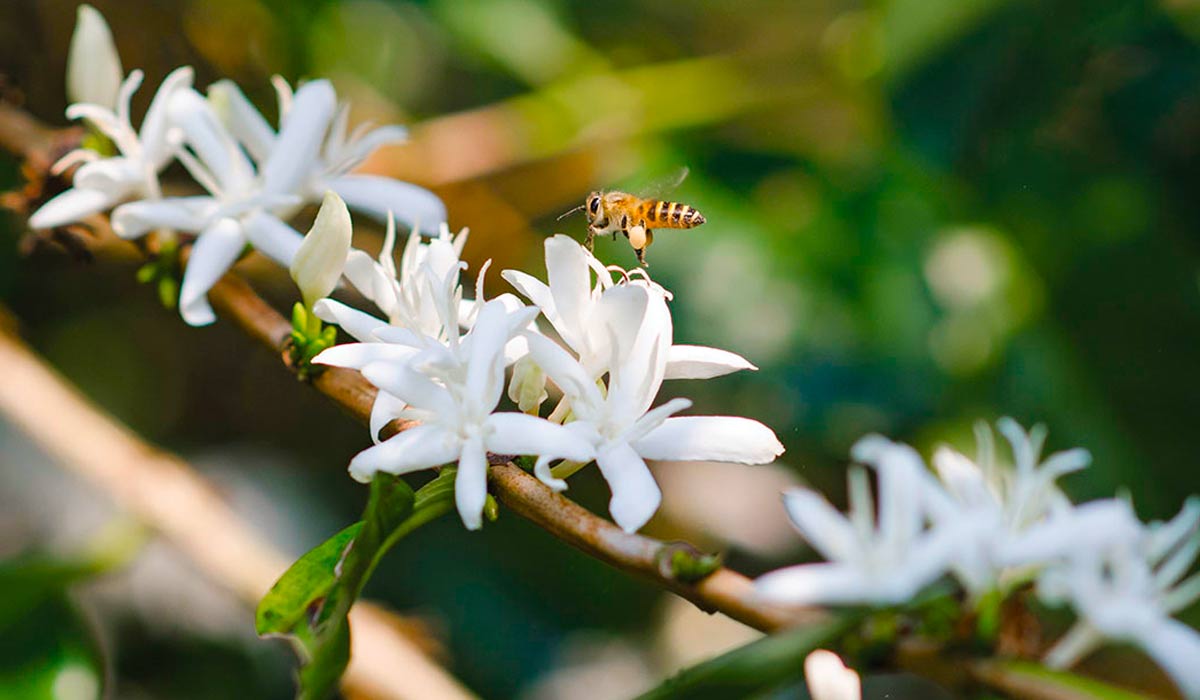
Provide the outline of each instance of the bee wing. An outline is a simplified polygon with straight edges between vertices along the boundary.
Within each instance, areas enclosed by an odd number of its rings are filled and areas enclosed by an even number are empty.
[[[643,191],[646,198],[656,198],[660,199],[664,198],[677,188],[686,178],[691,170],[686,166],[681,166],[667,176],[651,182]]]

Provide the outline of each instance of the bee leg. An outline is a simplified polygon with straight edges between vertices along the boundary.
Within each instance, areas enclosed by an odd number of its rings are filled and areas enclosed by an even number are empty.
[[[596,235],[596,231],[594,227],[589,226],[587,231],[587,235],[585,245],[586,249],[590,252],[594,252],[594,240]]]
[[[634,249],[639,263],[642,267],[647,267],[649,266],[645,259],[645,251],[653,243],[653,232],[650,230],[645,230],[645,241],[643,246],[639,249]]]

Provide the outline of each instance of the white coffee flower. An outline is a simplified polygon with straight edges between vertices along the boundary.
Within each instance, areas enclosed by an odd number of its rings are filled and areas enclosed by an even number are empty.
[[[412,230],[438,231],[447,219],[444,204],[436,195],[424,188],[392,178],[351,172],[381,146],[407,141],[407,130],[401,126],[391,125],[373,128],[367,123],[348,133],[349,104],[341,104],[329,117],[322,142],[315,158],[304,163],[304,167],[294,170],[296,191],[308,201],[321,197],[329,189],[344,199],[349,207],[383,221],[393,216]],[[252,158],[263,168],[274,150],[278,138],[271,127],[232,81],[221,81],[208,88],[209,99],[226,126],[246,147]],[[295,98],[286,82],[277,77],[275,83],[280,95],[281,132],[286,129],[294,109]]]
[[[1047,653],[1046,661],[1051,667],[1070,667],[1108,639],[1136,644],[1171,676],[1186,697],[1200,697],[1200,632],[1170,617],[1200,599],[1200,573],[1183,580],[1200,552],[1200,499],[1191,499],[1171,522],[1147,527],[1138,523],[1128,502],[1117,498],[1085,504],[1063,513],[1028,531],[1028,547],[1042,549],[1045,556],[1058,558],[1049,562],[1038,582],[1038,595],[1049,604],[1069,604],[1079,617],[1075,626]]]
[[[586,461],[592,457],[591,445],[575,440],[565,427],[523,413],[493,413],[503,391],[505,359],[504,348],[511,336],[530,321],[537,310],[528,308],[511,315],[499,300],[485,303],[470,333],[461,342],[464,364],[447,364],[447,353],[435,352],[406,361],[385,361],[368,364],[361,372],[371,383],[424,413],[424,422],[356,455],[349,467],[354,478],[367,482],[376,471],[400,474],[457,462],[456,503],[461,519],[470,530],[481,527],[486,494],[487,454],[535,455]]]
[[[465,230],[454,237],[443,224],[441,235],[425,242],[415,230],[408,239],[398,272],[392,257],[395,238],[394,220],[389,219],[383,248],[377,262],[358,249],[349,252],[344,273],[349,282],[379,308],[387,318],[382,319],[330,298],[318,300],[313,310],[322,320],[339,325],[360,342],[335,346],[317,356],[313,362],[360,370],[374,361],[411,359],[419,350],[457,344],[460,333],[469,328],[482,298],[475,301],[464,301],[460,274],[465,265],[458,259],[468,234]],[[381,390],[374,401],[370,423],[370,431],[374,441],[386,423],[398,418],[417,418],[404,402]],[[498,298],[511,312],[522,306],[512,294]],[[482,269],[476,288],[483,277]]]
[[[607,370],[611,355],[600,299],[605,291],[613,287],[612,271],[606,268],[574,239],[560,234],[546,240],[545,248],[548,285],[521,271],[505,270],[501,275],[524,296],[541,309],[543,314],[593,378],[600,378]],[[664,379],[709,378],[747,369],[757,369],[749,361],[733,353],[703,346],[673,345],[666,350]],[[620,274],[628,278],[628,273],[618,270]]]
[[[1011,577],[1020,577],[1025,568],[1011,566],[1012,555],[1008,550],[1029,527],[1043,520],[1053,512],[1072,507],[1056,485],[1057,478],[1088,466],[1091,456],[1083,449],[1074,449],[1053,454],[1043,461],[1040,456],[1046,433],[1044,426],[1036,426],[1027,433],[1011,418],[1002,418],[997,427],[1010,443],[1013,455],[1013,467],[997,463],[991,430],[983,423],[976,425],[978,457],[975,462],[947,446],[937,448],[932,461],[942,484],[953,502],[949,506],[943,501],[935,502],[930,514],[935,520],[962,533],[963,547],[954,561],[954,572],[966,588],[975,595],[1005,584]]]
[[[809,489],[795,489],[785,494],[785,508],[800,534],[827,561],[784,568],[762,576],[754,582],[760,594],[768,600],[790,605],[843,604],[893,605],[905,603],[946,572],[959,546],[958,534],[950,528],[930,528],[927,523],[929,476],[912,448],[869,435],[856,444],[851,453],[857,461],[873,465],[879,477],[876,498],[872,498],[867,474],[856,467],[849,472],[849,515],[843,517],[823,496]]]
[[[66,92],[69,101],[73,103],[88,103],[112,110],[117,107],[123,76],[123,69],[116,49],[111,31],[102,14],[90,5],[82,4],[77,8],[77,20],[68,51],[66,76],[67,80]]]
[[[386,318],[380,319],[331,299],[323,300],[315,309],[322,319],[340,325],[361,342],[375,341],[374,331],[390,326],[408,330],[420,337],[433,339],[442,344],[449,342],[449,335],[457,332],[473,304],[463,304],[460,274],[464,265],[459,259],[467,237],[467,230],[453,236],[444,225],[439,235],[426,242],[415,230],[409,235],[398,271],[392,258],[396,234],[393,220],[389,220],[383,247],[377,262],[361,250],[352,250],[347,259],[345,274],[350,283],[381,310]],[[442,310],[448,303],[458,308],[459,324],[450,329],[443,321]]]
[[[772,462],[784,449],[772,431],[763,424],[746,418],[722,416],[669,417],[691,405],[688,399],[675,399],[651,409],[664,377],[672,338],[672,324],[663,294],[657,286],[635,282],[608,288],[595,302],[591,318],[609,338],[607,343],[609,379],[603,392],[588,369],[565,350],[542,335],[526,333],[531,357],[562,390],[572,419],[566,426],[579,441],[595,447],[596,463],[612,492],[609,508],[615,522],[628,532],[639,530],[658,508],[662,495],[644,460],[717,461],[757,464]],[[560,491],[566,483],[551,476],[548,459],[540,459],[534,469],[539,479]]]
[[[293,118],[280,134],[269,160],[259,173],[234,138],[225,129],[206,100],[192,89],[180,90],[171,98],[170,117],[188,148],[177,148],[176,155],[195,179],[208,191],[207,195],[134,202],[120,206],[113,212],[113,230],[125,238],[136,238],[156,228],[168,228],[197,234],[180,290],[180,313],[190,325],[206,325],[216,318],[206,299],[207,291],[236,260],[248,244],[284,266],[290,266],[303,236],[284,222],[303,201],[294,191],[296,184],[295,170],[314,159],[335,104],[332,88],[324,81],[313,81],[297,92]]]
[[[133,71],[121,86],[115,107],[88,103],[72,104],[66,111],[68,118],[85,120],[112,141],[120,155],[103,159],[94,151],[83,149],[74,150],[55,165],[54,172],[61,172],[72,165],[81,164],[74,174],[72,187],[48,201],[30,217],[29,224],[34,229],[52,228],[79,221],[93,214],[106,211],[120,203],[132,199],[158,199],[161,193],[157,174],[171,162],[175,146],[168,140],[169,120],[168,114],[169,104],[176,92],[190,88],[193,74],[191,67],[180,67],[168,75],[155,95],[138,131],[131,124],[130,101],[144,78],[141,71]]]

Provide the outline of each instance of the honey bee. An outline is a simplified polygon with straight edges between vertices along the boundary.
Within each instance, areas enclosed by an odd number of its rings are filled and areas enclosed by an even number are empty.
[[[640,265],[646,266],[645,250],[653,243],[653,229],[689,229],[705,223],[706,219],[699,211],[689,205],[655,198],[642,198],[622,191],[592,192],[582,205],[568,212],[564,216],[580,209],[584,210],[588,219],[588,231],[585,245],[589,251],[593,251],[595,237],[600,234],[612,234],[615,241],[617,233],[623,233],[633,248]]]

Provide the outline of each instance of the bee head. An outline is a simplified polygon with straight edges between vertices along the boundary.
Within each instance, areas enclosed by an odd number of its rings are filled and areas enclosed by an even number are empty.
[[[586,201],[586,213],[589,220],[593,222],[600,218],[601,214],[601,196],[599,192],[592,192],[588,197]]]

